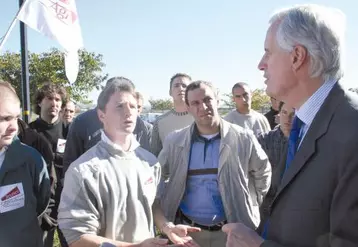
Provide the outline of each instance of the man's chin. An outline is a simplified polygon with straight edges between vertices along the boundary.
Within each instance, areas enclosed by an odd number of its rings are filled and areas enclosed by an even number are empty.
[[[4,140],[1,140],[0,145],[0,147],[9,146],[12,142],[14,138],[14,136],[12,137],[7,137],[2,139]]]

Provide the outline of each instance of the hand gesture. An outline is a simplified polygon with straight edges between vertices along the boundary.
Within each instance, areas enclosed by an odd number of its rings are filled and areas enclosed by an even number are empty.
[[[168,240],[167,239],[155,238],[150,238],[145,240],[139,244],[139,247],[152,247],[167,246],[168,242]]]
[[[222,231],[228,234],[226,247],[258,247],[262,244],[264,240],[253,230],[240,223],[231,223],[223,226]]]
[[[188,234],[190,232],[198,232],[202,230],[198,227],[194,227],[186,225],[178,224],[180,225],[176,225],[168,226],[162,230],[164,231],[164,232],[167,236],[174,244],[181,245],[189,247],[198,247],[198,246]]]

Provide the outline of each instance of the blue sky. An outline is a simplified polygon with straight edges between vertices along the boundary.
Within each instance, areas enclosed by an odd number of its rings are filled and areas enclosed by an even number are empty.
[[[169,78],[177,72],[184,72],[189,74],[195,79],[210,80],[224,93],[229,92],[233,84],[238,81],[246,81],[254,88],[264,88],[262,73],[257,69],[257,65],[263,53],[263,45],[269,17],[274,10],[294,4],[307,3],[302,1],[282,0],[269,1],[255,0],[248,1],[228,0],[155,0],[151,1],[143,0],[76,0],[85,48],[90,51],[103,54],[106,66],[103,70],[111,76],[125,76],[133,80],[137,87],[146,97],[161,98],[168,98]],[[358,44],[358,16],[355,12],[358,8],[358,2],[350,0],[335,1],[331,0],[319,0],[309,2],[340,8],[347,16],[346,61],[346,74],[342,83],[348,87],[358,87],[355,71],[358,67],[358,46],[353,44]],[[1,0],[0,33],[2,37],[16,12],[18,7],[18,0]],[[57,43],[29,29],[28,34],[29,51],[34,52],[41,52],[46,51],[51,47],[58,47]],[[3,50],[19,51],[19,25],[17,24]],[[97,93],[92,93],[91,98],[96,99]]]

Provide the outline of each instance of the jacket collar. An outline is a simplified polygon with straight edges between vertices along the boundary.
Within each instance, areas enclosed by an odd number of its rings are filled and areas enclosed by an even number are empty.
[[[197,129],[196,123],[194,121],[190,126],[185,129],[186,130],[184,136],[186,138],[181,138],[179,142],[175,145],[177,145],[181,147],[185,147],[191,144],[191,141],[193,137],[196,137],[200,135]],[[220,121],[220,125],[219,123],[220,129],[219,134],[221,138],[222,141],[229,138],[228,137],[227,133],[228,134],[230,126],[230,124],[221,118]]]
[[[23,165],[24,161],[26,161],[26,157],[24,157],[25,154],[20,150],[23,145],[20,141],[17,136],[16,136],[8,147],[6,151],[4,160],[2,165],[0,169],[0,183],[1,185],[3,179],[8,171],[15,170],[22,165]]]

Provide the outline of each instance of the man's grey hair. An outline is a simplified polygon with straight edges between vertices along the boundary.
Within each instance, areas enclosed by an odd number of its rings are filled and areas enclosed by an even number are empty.
[[[296,45],[301,45],[305,47],[310,57],[311,66],[310,71],[312,78],[322,76],[324,80],[334,79],[339,81],[343,76],[343,51],[346,22],[345,15],[340,10],[312,4],[307,4],[293,7],[279,11],[272,16],[269,22],[271,25],[277,23],[278,27],[276,35],[276,39],[278,44],[283,50],[292,51]]]
[[[117,92],[127,92],[131,94],[136,98],[136,95],[135,90],[132,83],[125,81],[113,80],[104,87],[99,96],[97,102],[97,108],[101,110],[101,111],[105,111],[106,106],[109,101],[110,97]]]

